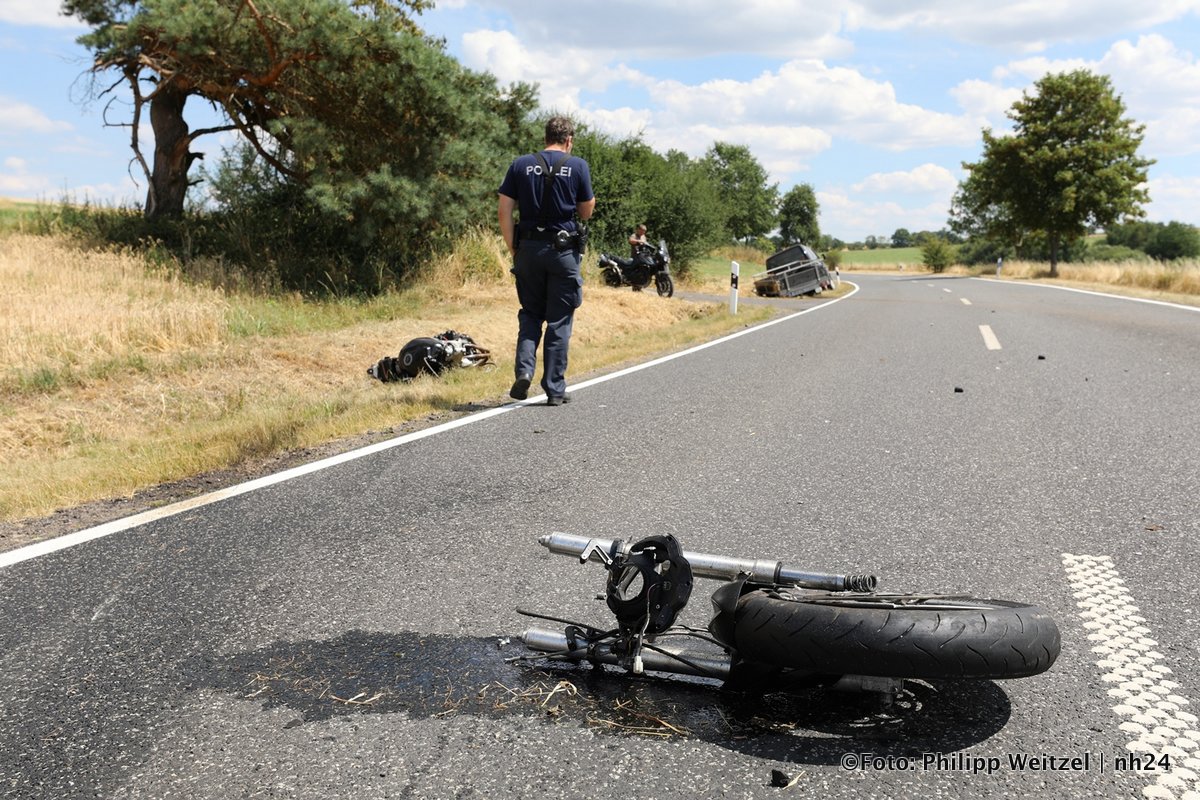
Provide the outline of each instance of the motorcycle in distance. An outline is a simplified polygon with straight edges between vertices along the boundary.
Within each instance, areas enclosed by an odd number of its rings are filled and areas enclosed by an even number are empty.
[[[896,699],[906,679],[1002,679],[1034,676],[1051,668],[1060,652],[1060,633],[1053,618],[1040,606],[959,595],[878,593],[875,575],[823,575],[774,560],[736,558],[684,551],[672,535],[651,536],[634,543],[554,532],[537,540],[551,552],[601,564],[607,569],[606,605],[616,618],[616,625],[594,626],[520,609],[519,614],[562,624],[565,628],[531,627],[522,634],[523,644],[533,653],[519,658],[615,665],[633,674],[653,671],[705,677],[722,681],[727,688],[788,691],[818,688],[877,693],[886,704]],[[688,600],[695,577],[723,581],[711,597],[714,614],[706,631],[674,624]]]
[[[653,280],[658,296],[669,297],[673,295],[674,285],[670,270],[670,258],[665,240],[660,240],[657,249],[647,244],[637,245],[632,258],[628,259],[619,258],[607,253],[601,254],[599,264],[605,284],[613,287],[632,286],[635,292],[647,287]]]

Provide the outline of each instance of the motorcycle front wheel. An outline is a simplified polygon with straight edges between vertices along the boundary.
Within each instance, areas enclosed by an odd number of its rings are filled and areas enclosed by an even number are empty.
[[[1060,635],[1054,620],[1040,607],[1009,601],[944,596],[785,592],[761,589],[747,593],[738,600],[734,628],[735,646],[740,657],[747,661],[830,674],[850,674],[904,678],[969,678],[992,679],[1025,677],[1042,673],[1052,665],[1060,652]]]
[[[666,297],[672,297],[674,288],[672,276],[668,275],[657,275],[655,278],[656,289],[659,296]]]

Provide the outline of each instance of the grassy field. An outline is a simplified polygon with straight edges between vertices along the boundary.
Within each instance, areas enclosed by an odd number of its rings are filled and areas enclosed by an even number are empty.
[[[841,269],[884,267],[890,269],[897,268],[902,264],[906,269],[915,268],[921,268],[923,263],[921,250],[918,246],[908,248],[893,248],[869,250],[847,250],[841,252]]]
[[[40,204],[30,201],[23,201],[0,198],[0,233],[14,230],[18,228],[22,219],[34,213],[38,208]]]
[[[754,274],[766,270],[765,263],[767,255],[755,249],[743,247],[724,247],[699,260],[692,264],[685,287],[695,290],[727,295],[730,287],[731,261],[739,262],[739,296],[752,296],[754,292],[751,278]]]
[[[147,486],[261,459],[283,452],[482,404],[501,405],[511,382],[516,324],[516,300],[500,240],[486,235],[464,243],[459,252],[431,266],[423,287],[375,298],[313,301],[294,296],[235,294],[179,280],[176,273],[130,253],[81,248],[64,239],[13,234],[0,238],[0,281],[7,294],[0,333],[0,521],[31,518],[86,501],[128,495]],[[589,276],[572,343],[570,376],[574,377],[709,339],[766,318],[770,311],[747,308],[734,320],[720,304],[693,303],[601,287],[596,276]],[[468,333],[495,354],[496,367],[452,372],[442,379],[421,378],[409,384],[381,384],[366,376],[366,368],[415,337],[433,335],[449,328]]]

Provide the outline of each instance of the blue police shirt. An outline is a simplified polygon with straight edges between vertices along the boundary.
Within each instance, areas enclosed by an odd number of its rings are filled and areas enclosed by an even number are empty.
[[[548,199],[549,212],[546,216],[546,226],[553,230],[573,231],[577,228],[573,218],[578,203],[594,199],[588,164],[580,157],[568,156],[556,169]],[[543,182],[542,170],[533,153],[518,157],[512,162],[497,193],[517,200],[520,217],[519,225],[521,232],[530,232],[540,223]],[[545,150],[541,152],[548,165],[553,166],[564,156],[563,151]]]

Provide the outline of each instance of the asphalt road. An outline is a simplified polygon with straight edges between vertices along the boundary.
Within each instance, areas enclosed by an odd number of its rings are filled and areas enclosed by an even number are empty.
[[[570,406],[522,406],[0,569],[0,798],[38,798],[781,797],[1192,797],[1200,787],[1197,543],[1200,539],[1200,313],[1173,307],[985,280],[860,276],[855,295],[658,365],[575,388]],[[874,572],[889,591],[959,591],[1038,603],[1054,613],[1063,635],[1063,653],[1050,673],[1013,682],[914,682],[891,709],[860,696],[815,692],[753,700],[725,695],[703,681],[632,679],[616,673],[508,662],[525,621],[517,606],[602,624],[603,570],[544,552],[535,539],[550,530],[628,538],[671,532],[692,550],[784,559],[821,572]],[[701,584],[683,621],[705,625],[709,606]],[[1155,772],[1131,768],[1130,750],[1156,757]]]

